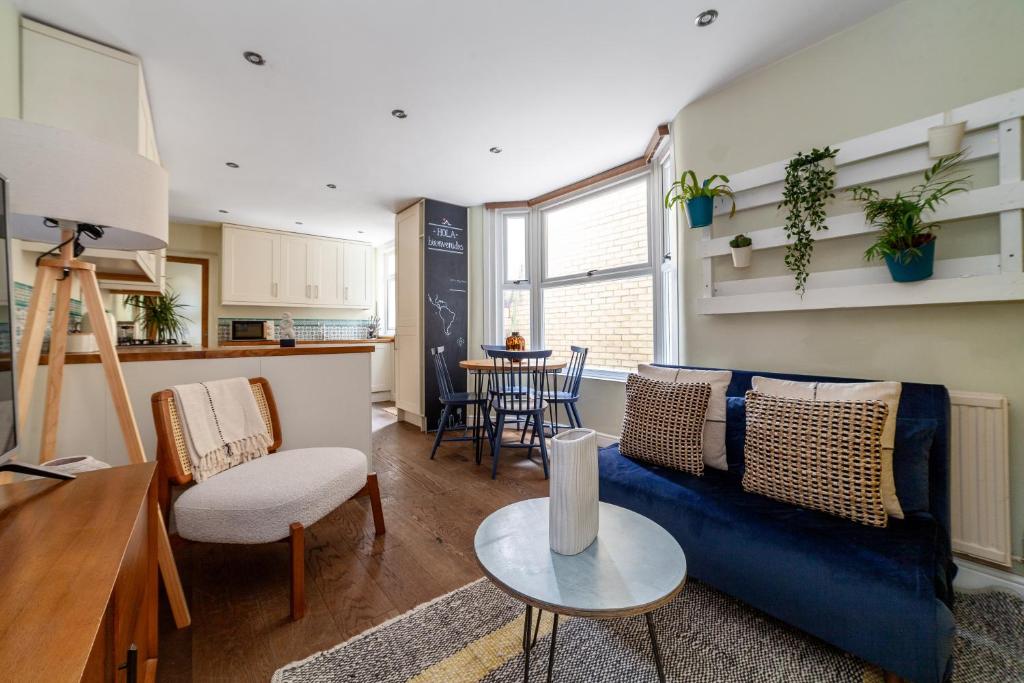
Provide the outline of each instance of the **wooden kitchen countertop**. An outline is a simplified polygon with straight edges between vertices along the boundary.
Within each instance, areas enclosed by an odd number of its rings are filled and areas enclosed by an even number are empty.
[[[278,347],[275,342],[273,346],[255,346],[251,345],[224,347],[175,347],[145,346],[118,348],[118,355],[121,363],[130,362],[204,359],[276,356],[324,355],[355,353],[374,353],[374,345],[369,343],[349,344],[313,344],[287,348]],[[84,353],[67,353],[65,364],[80,364],[101,363],[99,352],[86,352]],[[47,364],[49,358],[43,354],[40,364]]]
[[[393,336],[368,339],[321,340],[297,340],[297,345],[305,346],[308,345],[359,345],[383,343],[391,343],[395,340]],[[278,340],[254,340],[252,341],[223,341],[219,342],[221,347],[254,346],[278,346]]]

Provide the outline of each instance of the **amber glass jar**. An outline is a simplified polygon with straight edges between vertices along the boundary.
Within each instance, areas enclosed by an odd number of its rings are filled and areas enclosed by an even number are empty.
[[[506,350],[513,351],[526,351],[526,340],[517,331],[513,331],[510,336],[507,337],[505,341]]]

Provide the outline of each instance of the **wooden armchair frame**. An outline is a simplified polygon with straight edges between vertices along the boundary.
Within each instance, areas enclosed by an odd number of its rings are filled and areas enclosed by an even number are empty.
[[[158,501],[165,519],[169,519],[170,493],[171,485],[187,486],[193,482],[191,466],[180,417],[172,390],[162,390],[152,395],[152,407],[157,436],[158,482]],[[304,526],[298,522],[292,522],[289,536],[280,540],[289,542],[291,562],[291,615],[293,620],[301,619],[305,611],[304,568]],[[268,380],[260,377],[249,379],[253,395],[273,442],[268,451],[274,454],[282,445],[282,436],[277,408]],[[366,485],[352,497],[370,496],[375,532],[377,536],[386,533],[376,473],[368,473]]]

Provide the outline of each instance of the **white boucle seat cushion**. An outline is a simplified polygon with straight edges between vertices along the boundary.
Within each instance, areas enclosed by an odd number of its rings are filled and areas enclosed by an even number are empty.
[[[184,491],[173,505],[178,534],[185,539],[203,542],[251,544],[277,541],[289,536],[291,523],[298,522],[305,526],[312,525],[357,493],[367,482],[367,460],[362,452],[351,448],[324,447],[290,450],[271,454],[224,471]]]

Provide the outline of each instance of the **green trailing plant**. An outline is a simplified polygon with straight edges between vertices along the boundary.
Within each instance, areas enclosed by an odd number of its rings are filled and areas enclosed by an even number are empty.
[[[670,209],[674,206],[683,202],[700,197],[709,197],[713,199],[719,196],[727,196],[733,204],[729,216],[735,216],[735,204],[733,192],[728,184],[729,180],[727,176],[719,174],[715,174],[698,183],[696,173],[692,170],[686,170],[681,175],[679,179],[672,184],[664,199],[665,209]],[[713,184],[718,181],[717,185]]]
[[[741,233],[732,238],[729,243],[729,246],[736,249],[751,246],[753,241],[748,237]]]
[[[187,337],[187,323],[192,321],[179,311],[188,306],[180,302],[180,294],[168,290],[168,292],[160,295],[130,295],[125,298],[124,305],[135,310],[135,322],[142,324],[148,335],[153,336],[158,340],[175,339],[182,340]]]
[[[898,259],[904,264],[908,264],[921,255],[920,248],[935,239],[934,231],[940,227],[936,222],[925,221],[924,212],[934,212],[938,206],[945,203],[950,195],[967,191],[971,175],[962,171],[961,164],[965,157],[965,150],[942,157],[924,173],[923,182],[904,192],[897,192],[893,197],[882,197],[879,191],[867,186],[856,186],[849,189],[853,199],[863,204],[867,222],[880,230],[875,242],[865,251],[864,258],[869,261],[880,260],[887,256]]]
[[[784,227],[787,238],[791,240],[786,249],[785,264],[795,276],[795,288],[801,296],[805,293],[814,242],[813,234],[827,228],[825,206],[828,200],[835,197],[834,191],[836,170],[822,162],[834,158],[839,150],[827,146],[822,149],[813,149],[808,153],[799,152],[787,163],[783,198],[777,208],[787,208],[787,215]]]

